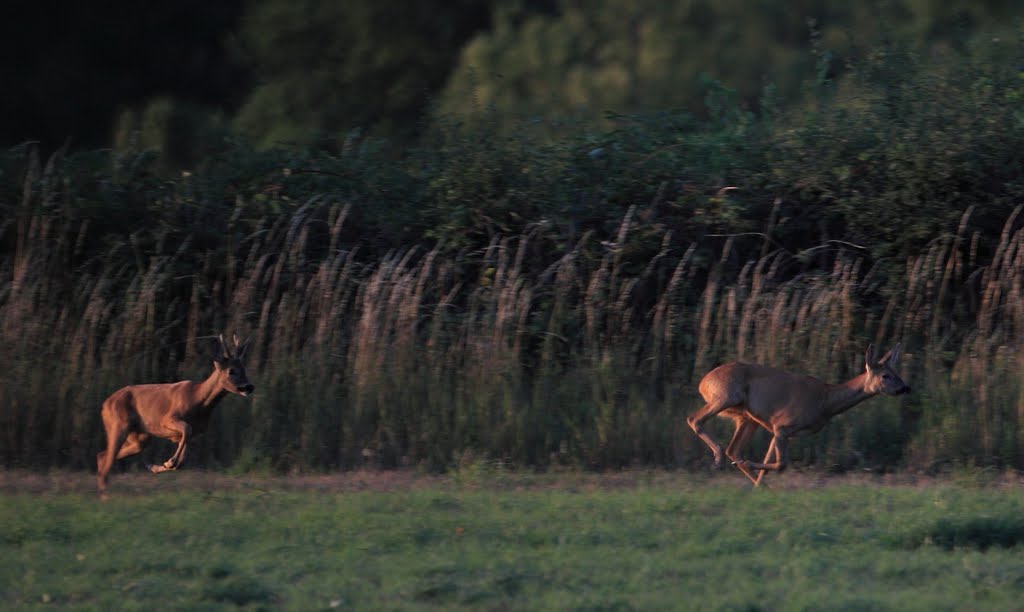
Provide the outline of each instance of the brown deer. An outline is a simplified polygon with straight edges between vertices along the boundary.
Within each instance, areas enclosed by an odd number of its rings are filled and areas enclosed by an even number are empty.
[[[895,395],[910,393],[910,388],[894,370],[901,353],[900,343],[876,361],[873,345],[868,347],[865,358],[865,371],[851,380],[837,384],[829,384],[810,376],[794,374],[762,365],[733,362],[722,365],[709,372],[700,382],[699,391],[707,404],[686,420],[691,428],[709,447],[715,455],[715,467],[720,468],[726,455],[757,487],[768,470],[784,471],[788,463],[787,450],[788,439],[794,435],[817,432],[833,417],[878,394]],[[760,464],[742,458],[742,451],[759,425],[773,434],[766,456]],[[732,419],[737,427],[725,451],[703,428],[704,421],[716,415]],[[756,479],[750,469],[761,470]]]
[[[107,437],[107,448],[97,454],[97,481],[101,498],[106,499],[107,476],[115,461],[139,453],[152,436],[168,439],[179,445],[173,455],[161,465],[146,465],[154,474],[176,469],[182,464],[190,437],[206,430],[214,406],[229,392],[245,397],[251,395],[255,388],[248,380],[243,362],[249,342],[239,346],[237,336],[233,338],[235,351],[232,355],[222,337],[218,336],[212,375],[202,382],[184,381],[172,383],[131,385],[116,391],[104,401],[101,414]]]

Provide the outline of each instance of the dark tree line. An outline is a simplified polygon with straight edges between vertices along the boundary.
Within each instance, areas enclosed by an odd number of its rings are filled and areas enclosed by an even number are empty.
[[[45,0],[9,4],[0,23],[0,80],[6,92],[0,99],[0,142],[8,145],[35,139],[52,148],[69,140],[76,149],[110,145],[115,115],[125,108],[142,104],[157,93],[171,95],[212,107],[230,109],[242,102],[250,79],[243,67],[229,58],[227,33],[237,26],[244,3],[240,0],[209,2],[195,0],[155,3],[144,3],[116,0],[100,3]]]
[[[283,0],[176,1],[143,3],[114,0],[100,4],[47,0],[10,5],[0,23],[0,78],[6,90],[0,101],[0,143],[7,146],[34,139],[50,150],[68,142],[76,149],[135,145],[159,149],[192,162],[205,155],[199,141],[237,136],[261,146],[288,144],[339,146],[354,129],[407,146],[441,113],[467,118],[491,113],[591,120],[609,113],[676,108],[702,113],[707,80],[717,80],[737,92],[751,109],[759,105],[766,83],[787,99],[797,99],[807,67],[817,62],[825,74],[842,74],[847,63],[885,37],[899,37],[928,55],[966,49],[977,35],[1011,37],[1022,12],[1016,3],[1002,0],[984,2],[924,0],[853,4],[838,0],[803,1],[785,4],[697,0],[688,3],[612,0],[585,3],[571,0],[424,0],[401,2],[359,0],[331,3]]]

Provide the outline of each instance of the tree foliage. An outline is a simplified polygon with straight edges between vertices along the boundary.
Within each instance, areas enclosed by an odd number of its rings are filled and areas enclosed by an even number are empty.
[[[595,121],[606,114],[675,109],[704,113],[705,80],[718,81],[736,93],[747,108],[757,109],[766,83],[789,102],[801,97],[805,71],[816,63],[824,75],[839,75],[883,39],[903,40],[929,57],[965,51],[976,37],[1012,39],[1021,14],[1017,3],[1006,0],[899,0],[864,3],[810,0],[785,3],[737,0],[676,2],[605,0],[584,3],[567,0],[472,0],[383,3],[361,0],[338,3],[285,2],[281,0],[155,3],[141,10],[134,4],[115,2],[85,9],[79,4],[53,0],[14,8],[0,27],[0,51],[12,60],[0,66],[0,76],[17,95],[6,96],[0,106],[0,144],[40,139],[49,151],[69,140],[72,147],[105,146],[130,139],[124,130],[145,124],[149,133],[138,141],[188,148],[179,134],[158,135],[152,118],[172,107],[177,126],[184,116],[197,143],[174,156],[192,160],[205,155],[210,137],[240,136],[268,147],[281,142],[338,146],[352,130],[387,136],[398,153],[421,132],[428,107],[466,119],[494,111],[512,128],[518,116]]]
[[[817,62],[826,75],[844,71],[847,63],[886,37],[894,36],[928,52],[963,48],[974,32],[1013,32],[999,20],[1015,11],[1011,2],[937,2],[930,0],[911,0],[876,4],[835,1],[767,2],[693,0],[689,2],[606,0],[585,3],[563,0],[551,13],[539,13],[510,5],[496,13],[494,28],[478,33],[466,46],[439,104],[441,112],[472,116],[496,109],[499,115],[599,119],[609,112],[625,113],[649,110],[682,109],[699,113],[705,111],[703,82],[709,77],[733,89],[748,108],[756,108],[766,84],[771,84],[777,95],[791,101],[800,98],[806,70]],[[808,51],[816,48],[821,55],[816,61]]]
[[[489,4],[480,0],[399,3],[360,0],[332,3],[309,1],[260,0],[249,5],[240,32],[240,52],[245,64],[253,69],[257,82],[234,119],[241,133],[262,144],[309,143],[324,139],[338,144],[349,130],[361,127],[396,136],[407,135],[416,128],[424,102],[439,89],[460,46],[470,33],[486,24]]]

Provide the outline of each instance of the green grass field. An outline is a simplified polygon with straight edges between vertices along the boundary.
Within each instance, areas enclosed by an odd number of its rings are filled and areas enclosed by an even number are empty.
[[[110,501],[101,504],[92,493],[93,477],[86,473],[49,476],[7,473],[0,478],[0,608],[45,607],[96,609],[219,609],[242,606],[254,609],[595,609],[868,610],[1019,609],[1024,603],[1024,485],[1007,479],[951,478],[921,482],[790,474],[775,478],[771,489],[753,490],[736,474],[702,475],[657,472],[533,475],[477,470],[445,478],[393,473],[286,478],[221,476],[193,470],[159,477],[139,473],[114,475]]]

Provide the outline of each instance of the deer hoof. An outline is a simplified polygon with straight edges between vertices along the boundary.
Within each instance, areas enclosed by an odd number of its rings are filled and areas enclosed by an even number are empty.
[[[176,468],[176,464],[172,460],[168,460],[164,462],[163,467],[167,470],[173,470]]]

